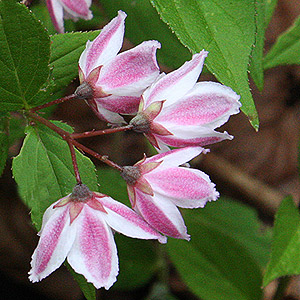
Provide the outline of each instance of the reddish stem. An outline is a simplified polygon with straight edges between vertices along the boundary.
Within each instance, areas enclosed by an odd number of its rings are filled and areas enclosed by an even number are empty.
[[[128,125],[126,126],[125,126],[113,128],[101,130],[96,130],[80,133],[75,133],[71,134],[71,137],[74,139],[84,138],[96,136],[108,134],[125,131],[130,130],[133,128],[133,125]]]
[[[74,171],[77,184],[82,184],[82,182],[79,171],[78,167],[78,163],[77,162],[75,150],[73,145],[70,139],[66,140],[68,144],[71,154],[72,162]]]
[[[32,112],[35,112],[42,109],[46,108],[53,105],[57,104],[74,99],[78,98],[77,95],[73,94],[66,96],[49,102],[35,107],[29,110]]]
[[[37,113],[30,111],[26,113],[29,115],[28,116],[37,121],[41,123],[51,129],[58,134],[68,143],[70,148],[71,154],[72,155],[72,152],[71,147],[74,151],[73,145],[74,146],[79,149],[103,162],[108,165],[118,170],[118,171],[122,171],[123,169],[122,167],[112,161],[108,159],[108,157],[104,155],[100,155],[100,154],[92,150],[81,144],[72,138],[72,135],[68,132],[60,128],[46,119],[40,116]],[[79,179],[81,183],[81,181],[78,170],[77,164],[77,162],[75,167],[73,163],[76,178],[78,182]],[[73,157],[72,157],[72,161],[77,159],[76,158],[75,153]]]

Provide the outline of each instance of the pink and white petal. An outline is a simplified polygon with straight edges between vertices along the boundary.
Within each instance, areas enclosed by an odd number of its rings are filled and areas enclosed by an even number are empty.
[[[234,138],[226,132],[218,132],[206,127],[200,126],[171,126],[167,127],[164,123],[164,125],[173,135],[166,136],[158,135],[154,134],[157,140],[159,140],[164,143],[172,147],[190,147],[201,146],[203,147],[207,145],[222,141],[227,139],[231,140]]]
[[[76,239],[68,255],[67,259],[72,268],[78,273],[81,274],[98,289],[102,287],[109,289],[116,280],[116,276],[118,275],[118,262],[117,251],[112,232],[109,227],[97,212],[88,206],[86,204],[81,213],[75,221],[77,229]]]
[[[110,111],[106,109],[99,104],[93,101],[88,101],[88,102],[90,106],[98,117],[102,120],[103,120],[111,124],[116,124],[120,125],[122,124],[126,124],[126,122],[123,117],[116,113]]]
[[[90,10],[89,11],[89,6],[91,5],[90,1],[80,0],[75,1],[73,0],[60,0],[65,10],[72,18],[77,18],[75,19],[81,18],[90,19],[92,18],[92,14]]]
[[[106,63],[115,57],[120,50],[122,46],[124,34],[125,26],[124,22],[126,15],[123,11],[119,11],[118,16],[113,19],[105,26],[103,28],[97,38],[92,41],[93,42],[88,41],[86,45],[86,49],[82,53],[79,60],[79,65],[83,72],[86,78],[89,74],[94,68],[95,68]]]
[[[140,97],[128,96],[121,96],[111,95],[106,97],[100,98],[95,98],[94,100],[104,108],[108,110],[116,113],[125,114],[133,114],[137,113],[140,100]]]
[[[31,267],[29,274],[29,278],[33,283],[41,280],[50,274],[60,266],[64,261],[73,244],[75,237],[75,233],[72,226],[70,226],[69,205],[68,205],[54,209],[54,212],[48,220],[44,227],[40,237],[39,243],[32,256]]]
[[[168,236],[176,238],[189,240],[190,237],[187,233],[187,229],[184,223],[184,221],[179,211],[176,206],[170,201],[163,198],[156,197],[156,195],[152,197],[143,193],[136,189],[136,209],[149,224],[158,231]]]
[[[241,105],[239,101],[240,96],[239,96],[229,87],[213,82],[202,82],[195,85],[195,87],[186,95],[171,106],[167,107],[158,115],[155,121],[158,122],[173,124],[179,126],[198,125],[202,125],[208,128],[213,129],[220,126],[226,122],[231,115],[238,113]]]
[[[153,174],[151,173],[144,175],[151,184],[156,196],[160,198],[164,197],[179,207],[188,208],[193,208],[204,207],[208,201],[215,201],[220,194],[215,189],[215,184],[212,183],[208,175],[196,169],[180,167],[172,167]]]
[[[194,54],[192,60],[185,62],[183,66],[176,70],[170,73],[163,77],[153,85],[148,92],[144,94],[145,106],[148,107],[152,103],[156,101],[160,101],[165,100],[164,107],[171,105],[191,90],[195,84],[202,70],[204,62],[208,52],[202,50],[199,54]]]
[[[159,74],[159,68],[156,59],[156,50],[160,47],[160,43],[156,41],[146,41],[135,47],[118,55],[101,69],[100,75],[96,84],[96,86],[101,86],[101,87],[105,93],[123,96],[141,96],[144,90],[152,84]]]
[[[148,239],[158,239],[158,241],[162,243],[166,243],[166,238],[160,234],[153,228],[139,215],[131,209],[126,206],[120,202],[116,201],[109,197],[105,197],[100,199],[101,202],[105,208],[107,214],[103,215],[103,217],[110,227],[116,231],[125,235],[133,238]]]
[[[55,28],[59,33],[63,33],[64,31],[64,21],[63,19],[64,15],[63,11],[63,7],[60,2],[61,1],[53,0],[47,0],[47,7],[53,24]]]
[[[162,162],[158,167],[148,174],[154,174],[161,171],[161,170],[172,167],[176,167],[185,163],[189,161],[200,154],[201,153],[206,151],[201,147],[187,147],[182,149],[177,149],[162,153],[158,154],[146,159],[143,164],[154,162]]]

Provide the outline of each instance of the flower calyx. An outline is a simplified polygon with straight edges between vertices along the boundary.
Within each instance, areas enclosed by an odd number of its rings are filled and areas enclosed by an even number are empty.
[[[70,201],[75,202],[86,202],[92,199],[93,195],[93,194],[85,184],[77,184],[74,188],[70,196]]]
[[[120,174],[125,181],[126,181],[128,185],[132,186],[136,184],[136,183],[139,179],[141,176],[141,172],[139,167],[137,166],[124,166]]]
[[[93,99],[94,97],[94,90],[92,86],[88,82],[84,81],[80,86],[78,86],[74,93],[77,97],[77,98],[82,99],[88,100],[89,99]]]

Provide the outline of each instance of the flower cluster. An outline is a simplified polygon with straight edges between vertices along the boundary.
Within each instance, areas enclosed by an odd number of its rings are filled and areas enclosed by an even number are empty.
[[[210,179],[205,173],[187,166],[189,161],[200,154],[208,151],[201,147],[226,139],[233,139],[227,132],[218,132],[214,130],[225,123],[231,115],[238,113],[240,107],[239,96],[230,88],[215,82],[197,82],[207,54],[205,50],[193,55],[192,59],[176,70],[168,74],[160,73],[156,58],[156,51],[161,45],[156,41],[146,41],[132,49],[118,54],[121,48],[124,34],[126,13],[119,11],[118,16],[105,26],[95,41],[89,41],[79,60],[79,71],[80,85],[75,92],[76,98],[84,98],[100,119],[115,125],[126,123],[122,115],[135,115],[128,124],[132,130],[143,133],[159,153],[151,157],[145,157],[134,165],[121,167],[121,175],[126,182],[132,209],[105,195],[90,191],[85,185],[78,184],[71,194],[51,205],[45,212],[38,245],[32,257],[30,278],[33,282],[41,280],[57,268],[67,259],[70,265],[97,288],[103,287],[107,289],[115,282],[118,271],[118,260],[116,247],[113,238],[112,229],[133,238],[155,239],[164,244],[167,236],[189,240],[186,226],[178,208],[195,208],[204,207],[207,202],[216,200],[219,195]],[[69,1],[58,1],[65,4]],[[171,151],[169,147],[176,147]]]

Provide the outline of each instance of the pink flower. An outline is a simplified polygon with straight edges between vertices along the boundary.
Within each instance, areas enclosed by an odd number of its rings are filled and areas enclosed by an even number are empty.
[[[178,69],[166,75],[162,73],[156,82],[143,93],[142,98],[137,116],[132,119],[130,123],[134,126],[135,131],[144,133],[155,148],[165,152],[169,149],[167,145],[175,147],[198,146],[203,146],[220,141],[224,139],[233,139],[227,132],[220,133],[213,130],[226,122],[231,115],[239,112],[240,102],[238,101],[240,97],[230,88],[215,82],[204,82],[196,83],[202,69],[207,52],[203,50],[198,54],[193,55],[192,60],[187,62]]]
[[[64,23],[63,19],[73,19],[75,22],[79,19],[83,19],[88,20],[93,17],[92,12],[88,9],[91,5],[92,0],[47,0],[47,6],[53,23],[56,29],[60,33],[64,33]]]
[[[104,27],[98,37],[92,42],[88,41],[86,47],[79,60],[79,76],[81,84],[74,93],[79,97],[88,100],[89,104],[100,118],[114,124],[119,124],[124,123],[124,119],[118,114],[132,114],[137,112],[141,94],[146,88],[152,84],[159,74],[159,69],[156,59],[156,49],[161,47],[158,41],[147,41],[142,43],[134,48],[119,54],[123,41],[126,14],[120,10],[117,17]]]
[[[133,210],[105,195],[89,191],[85,185],[77,185],[71,194],[61,199],[49,207],[44,214],[42,228],[39,234],[40,238],[38,245],[33,254],[29,279],[33,282],[39,281],[47,276],[55,270],[63,263],[66,258],[73,269],[78,273],[84,275],[88,282],[93,283],[96,288],[104,287],[108,290],[116,280],[118,272],[118,262],[117,251],[113,236],[112,229],[131,237],[145,239],[158,239],[161,243],[166,243],[166,237],[162,236],[151,227],[137,214]]]
[[[204,207],[208,201],[215,201],[219,195],[216,191],[213,184],[205,173],[195,169],[180,166],[201,153],[204,149],[200,147],[188,147],[186,148],[173,150],[156,155],[150,158],[146,158],[132,166],[123,167],[122,177],[126,180],[129,197],[133,208],[154,228],[165,235],[182,239],[189,239],[184,221],[177,207],[188,208],[193,208]]]

